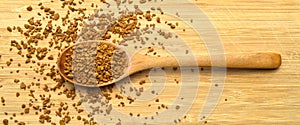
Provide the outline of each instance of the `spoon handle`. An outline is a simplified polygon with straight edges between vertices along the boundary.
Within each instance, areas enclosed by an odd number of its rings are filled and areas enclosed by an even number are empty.
[[[210,66],[219,67],[233,68],[242,69],[242,68],[249,69],[276,69],[280,67],[281,63],[281,55],[276,53],[270,52],[260,52],[256,53],[249,53],[227,54],[223,54],[207,56],[203,55],[197,55],[193,57],[186,56],[182,57],[158,57],[157,61],[153,61],[147,66],[152,67],[162,67],[189,66],[212,67]],[[180,61],[180,66],[179,64]]]

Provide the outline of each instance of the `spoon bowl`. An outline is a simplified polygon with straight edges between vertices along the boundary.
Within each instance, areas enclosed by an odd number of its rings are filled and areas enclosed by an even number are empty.
[[[77,43],[72,46],[70,46],[64,50],[62,52],[59,57],[57,62],[58,70],[62,77],[69,82],[74,84],[77,85],[87,87],[97,87],[106,86],[114,83],[123,79],[129,75],[125,74],[127,73],[128,68],[130,64],[128,64],[126,69],[123,74],[116,79],[114,79],[105,83],[97,84],[85,84],[78,82],[72,78],[68,77],[66,71],[67,56],[69,56],[72,50],[75,50],[73,49],[77,47],[76,46],[83,44],[94,44],[96,45],[100,43],[99,41],[90,41],[86,42],[83,42]],[[122,47],[118,47],[111,43],[105,41],[101,41],[101,43],[104,43],[110,46],[112,46],[121,50],[122,51],[124,50],[120,48]],[[127,60],[129,60],[129,57],[127,53],[126,52],[127,56]],[[77,75],[80,77],[78,74],[74,76],[78,76]],[[73,55],[75,55],[74,53]]]

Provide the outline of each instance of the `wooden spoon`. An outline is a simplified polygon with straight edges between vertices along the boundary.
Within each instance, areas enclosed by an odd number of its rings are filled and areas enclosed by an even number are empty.
[[[118,78],[113,80],[113,81],[98,85],[89,85],[77,83],[72,79],[68,78],[63,70],[65,69],[64,64],[66,61],[66,55],[70,50],[74,46],[70,46],[62,52],[57,62],[59,71],[63,78],[72,83],[78,85],[88,87],[96,87],[109,85],[119,81],[123,79],[128,76],[140,71],[156,67],[179,67],[178,60],[182,60],[185,62],[179,66],[184,66],[188,66],[211,67],[212,65],[210,56],[206,55],[199,55],[191,57],[183,56],[185,57],[166,57],[148,56],[140,54],[136,54],[129,60],[129,64],[128,71]],[[281,63],[281,55],[276,53],[270,52],[260,52],[256,53],[248,53],[228,54],[224,54],[226,59],[226,63],[220,63],[223,61],[213,60],[215,61],[213,66],[216,67],[237,68],[238,69],[276,69],[280,67]],[[106,43],[115,46],[111,43],[105,42]],[[195,66],[195,61],[198,63]],[[221,57],[224,55],[218,55]],[[194,60],[190,60],[194,58]],[[213,56],[219,56],[215,55]],[[77,43],[80,44],[82,43]]]

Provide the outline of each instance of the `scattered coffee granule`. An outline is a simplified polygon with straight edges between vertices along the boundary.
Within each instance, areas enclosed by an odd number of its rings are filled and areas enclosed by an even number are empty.
[[[11,65],[11,61],[6,61],[7,66],[10,66]]]
[[[4,105],[5,105],[5,101],[4,97],[1,97],[1,101],[3,104]]]
[[[150,11],[146,11],[145,15],[144,15],[147,20],[147,21],[151,21],[152,19],[152,17]]]
[[[77,120],[81,120],[81,116],[77,116]]]
[[[53,55],[52,55],[48,56],[49,61],[50,60],[53,60],[54,59]]]
[[[40,123],[44,123],[45,121],[45,116],[44,115],[40,115],[39,120]]]
[[[27,9],[28,11],[32,11],[33,10],[32,6],[28,6]]]
[[[38,110],[39,109],[39,105],[35,105],[37,106],[33,106],[33,109]]]
[[[25,91],[26,88],[26,86],[23,81],[20,85],[20,89],[24,89]]]
[[[29,112],[29,108],[25,108],[24,111],[25,114],[28,114]]]
[[[148,49],[147,53],[150,53],[154,51],[154,48],[150,47],[148,47]]]
[[[26,64],[30,63],[30,59],[26,59],[25,64]]]
[[[19,122],[18,125],[27,125],[23,122]]]
[[[43,10],[44,8],[44,12],[46,12],[46,13],[50,11],[52,9],[48,7],[44,7]],[[42,5],[42,7],[43,7],[43,6]]]
[[[176,110],[180,109],[180,106],[178,105],[174,108],[176,108]]]
[[[58,20],[60,16],[59,15],[58,13],[57,13],[53,15],[53,20]]]
[[[27,106],[24,104],[22,104],[21,107],[23,109]]]
[[[161,14],[165,14],[164,13],[161,8],[162,7],[157,7],[157,10],[161,12]]]
[[[142,80],[138,83],[141,85],[145,84],[147,82],[144,80]]]
[[[175,84],[177,84],[180,82],[176,79],[173,80],[177,83]]]
[[[9,32],[12,32],[12,28],[8,26],[7,29]]]
[[[15,83],[19,83],[21,81],[19,79],[15,79],[14,81]]]
[[[4,125],[8,125],[9,121],[6,119],[4,119],[3,122]]]
[[[16,94],[16,97],[19,97],[20,95],[20,93],[18,91]]]
[[[131,34],[134,30],[138,28],[137,23],[138,25],[138,20],[136,15],[127,15],[125,16],[112,25],[108,30],[108,32],[110,32],[114,34],[118,34],[122,37],[124,37],[129,34]],[[108,39],[110,35],[111,34],[105,34],[104,39]],[[87,30],[85,29],[84,29],[82,30]]]
[[[170,27],[171,29],[175,29],[177,27],[173,24],[171,24]]]

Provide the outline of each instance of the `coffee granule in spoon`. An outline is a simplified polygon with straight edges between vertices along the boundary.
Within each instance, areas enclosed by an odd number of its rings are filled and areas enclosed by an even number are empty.
[[[128,66],[128,58],[125,51],[123,51],[119,48],[107,43],[102,42],[98,43],[94,43],[78,44],[73,47],[68,54],[66,54],[65,72],[69,79],[74,79],[78,83],[82,84],[95,85],[99,85],[105,83],[110,82],[118,78],[123,75],[125,71]]]

